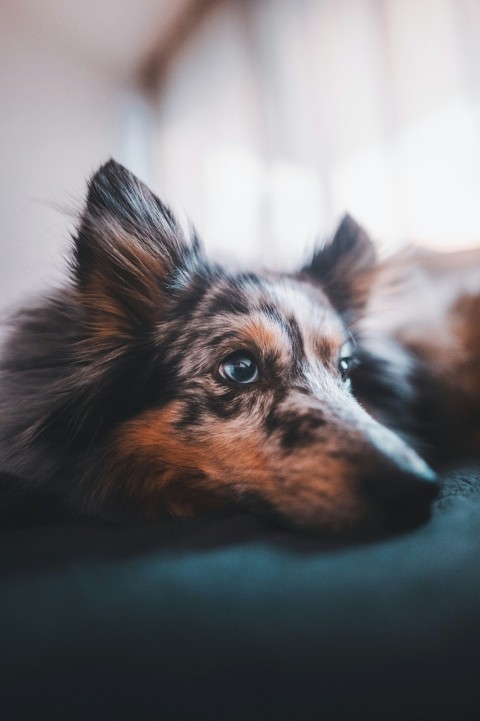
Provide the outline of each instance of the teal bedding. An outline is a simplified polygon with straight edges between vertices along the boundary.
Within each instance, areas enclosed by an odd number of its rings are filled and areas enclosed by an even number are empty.
[[[247,515],[175,521],[143,527],[121,528],[91,523],[60,523],[8,530],[0,535],[0,718],[94,721],[261,720],[323,721],[369,719],[413,721],[447,719],[466,721],[480,719],[480,469],[470,468],[453,472],[445,478],[442,495],[428,524],[402,535],[356,545],[336,545],[275,528],[264,521]]]

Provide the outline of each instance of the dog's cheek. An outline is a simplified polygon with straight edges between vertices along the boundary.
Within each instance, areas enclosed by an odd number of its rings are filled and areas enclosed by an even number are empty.
[[[141,515],[150,518],[169,516],[175,517],[190,516],[216,509],[223,504],[221,497],[202,469],[205,461],[205,450],[198,444],[193,445],[179,429],[179,422],[182,417],[183,407],[179,402],[173,402],[161,410],[151,410],[121,425],[110,437],[103,456],[103,467],[98,488],[98,495],[106,499],[106,505],[112,499],[128,499],[129,504],[139,508]]]
[[[258,494],[263,498],[275,496],[276,474],[265,451],[266,441],[254,425],[245,423],[244,417],[226,421],[206,414],[201,425],[196,423],[193,429],[185,425],[185,404],[181,401],[174,401],[162,409],[151,410],[121,425],[110,438],[103,456],[102,471],[96,492],[97,498],[105,500],[106,505],[115,499],[128,499],[129,504],[140,508],[142,515],[151,518],[166,516],[191,516],[220,509],[237,503],[247,496]]]

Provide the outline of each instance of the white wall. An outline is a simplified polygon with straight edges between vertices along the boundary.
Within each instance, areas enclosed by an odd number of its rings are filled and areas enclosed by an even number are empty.
[[[68,54],[68,48],[56,47],[49,37],[37,32],[35,26],[26,26],[19,22],[13,12],[2,20],[0,27],[0,81],[1,93],[0,136],[2,140],[0,179],[0,306],[17,300],[26,293],[31,293],[58,276],[62,266],[61,256],[67,245],[67,218],[51,205],[71,206],[84,193],[84,180],[100,160],[118,152],[120,134],[118,108],[124,90],[111,77],[86,63],[81,64]]]
[[[68,210],[79,206],[85,191],[85,181],[95,168],[110,156],[115,156],[141,174],[145,169],[145,142],[142,109],[138,110],[134,80],[137,67],[153,45],[158,46],[188,5],[189,0],[85,0],[2,0],[0,7],[0,310],[60,278],[71,225]]]
[[[258,0],[254,2],[223,1],[216,14],[211,15],[179,55],[158,92],[156,159],[161,190],[183,205],[203,234],[207,246],[217,255],[233,255],[247,266],[255,259],[268,266],[298,267],[316,236],[331,231],[345,210],[351,213],[386,247],[392,248],[411,240],[443,250],[479,245],[480,230],[480,0]]]

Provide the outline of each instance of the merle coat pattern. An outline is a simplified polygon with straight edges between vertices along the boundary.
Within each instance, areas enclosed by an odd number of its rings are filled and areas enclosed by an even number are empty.
[[[434,473],[412,447],[418,435],[414,358],[392,337],[363,340],[359,327],[377,267],[374,247],[365,233],[349,216],[345,217],[332,240],[317,251],[311,262],[295,274],[228,272],[205,257],[194,233],[186,234],[166,206],[126,169],[111,160],[94,175],[73,245],[70,276],[64,287],[16,315],[2,353],[0,372],[0,441],[1,501],[7,512],[31,498],[45,498],[70,514],[111,519],[128,519],[186,516],[237,506],[272,514],[300,527],[337,532],[407,525],[425,517],[437,490]]]

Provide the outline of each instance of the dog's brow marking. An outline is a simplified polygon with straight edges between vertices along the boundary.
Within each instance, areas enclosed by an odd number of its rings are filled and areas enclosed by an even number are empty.
[[[255,344],[265,353],[274,353],[276,358],[284,364],[288,363],[290,357],[288,337],[285,332],[285,328],[277,322],[277,320],[266,314],[260,311],[260,312],[253,313],[243,319],[243,332],[252,339]]]

